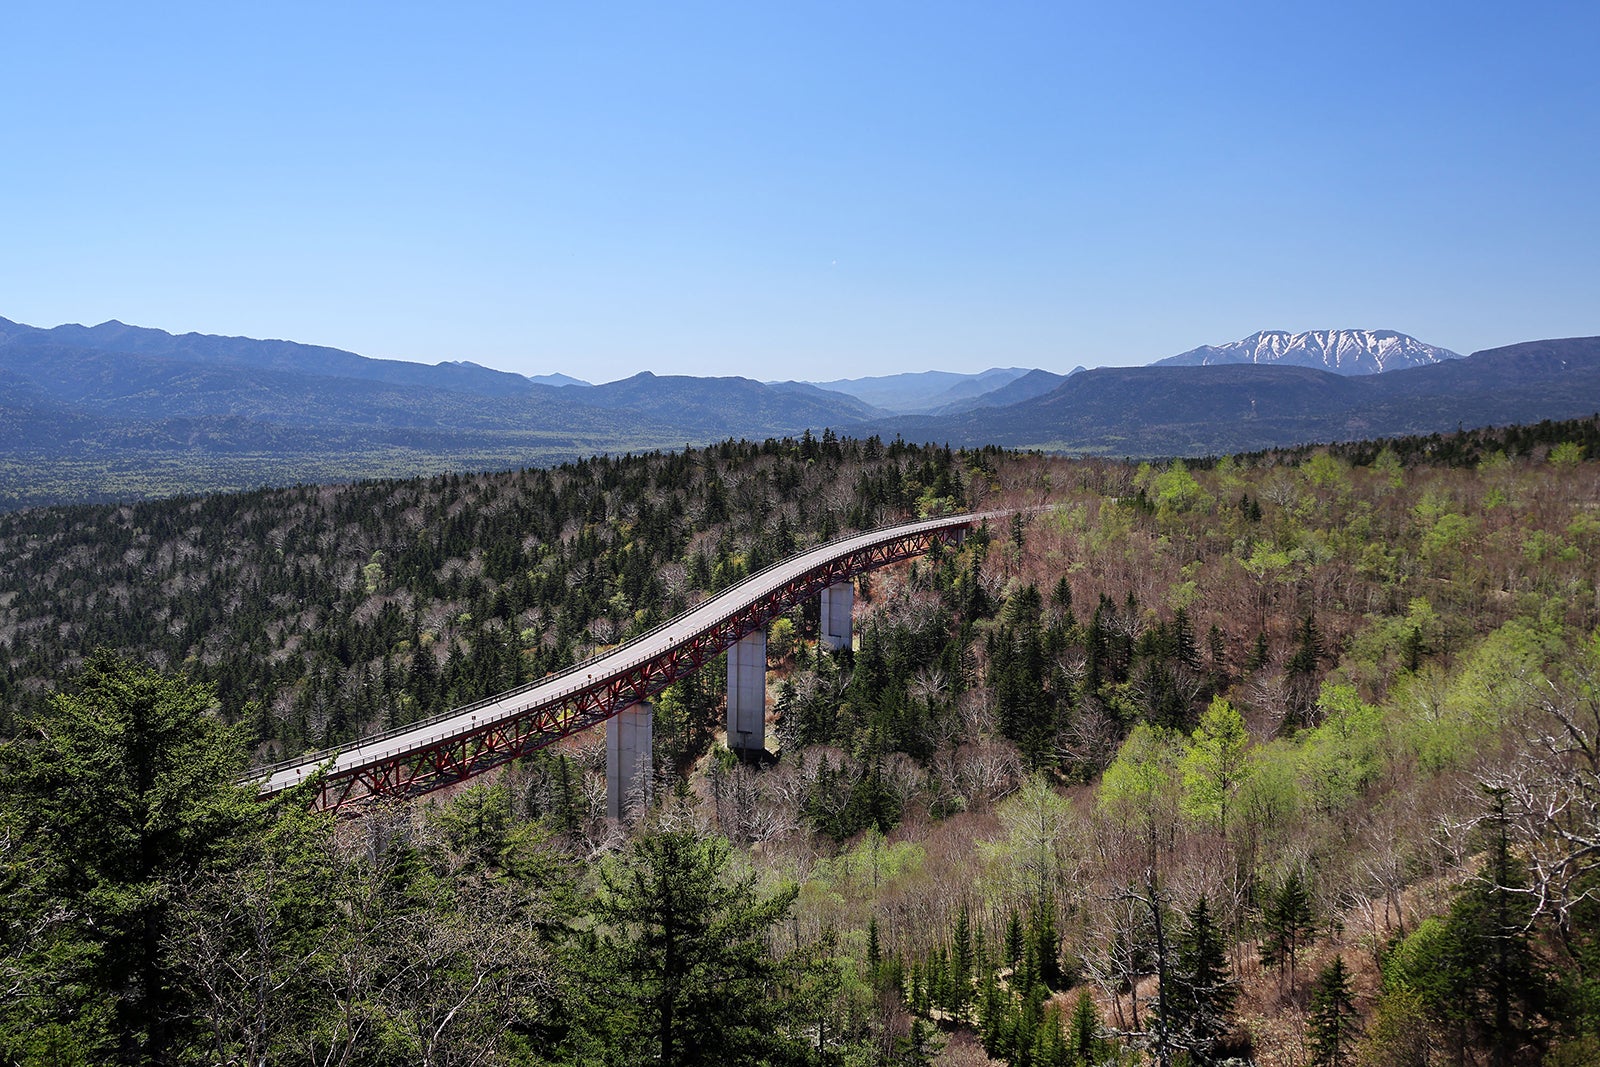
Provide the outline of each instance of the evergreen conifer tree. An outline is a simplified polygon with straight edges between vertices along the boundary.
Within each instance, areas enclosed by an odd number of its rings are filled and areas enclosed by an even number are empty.
[[[1073,1067],[1091,1067],[1098,1062],[1105,1040],[1101,1037],[1102,1021],[1087,988],[1081,988],[1076,1000],[1072,1014],[1067,1026],[1069,1055],[1067,1061]]]
[[[964,903],[959,912],[950,959],[951,994],[950,999],[951,1011],[958,1017],[964,1017],[971,998],[972,988],[971,984],[974,962],[969,908]]]
[[[1319,975],[1312,992],[1310,1021],[1311,1061],[1316,1067],[1348,1067],[1352,1062],[1352,1053],[1357,1033],[1357,1016],[1350,987],[1349,976],[1341,955],[1336,955],[1334,959]]]
[[[1313,941],[1315,933],[1314,914],[1309,893],[1298,871],[1291,870],[1269,901],[1263,917],[1266,932],[1259,949],[1262,965],[1276,967],[1288,975],[1291,995],[1296,992],[1296,967],[1299,951]]]
[[[1481,877],[1465,889],[1453,903],[1444,929],[1445,967],[1457,996],[1449,1008],[1466,1019],[1489,1049],[1492,1067],[1510,1067],[1530,1042],[1545,1011],[1549,982],[1534,954],[1530,939],[1532,901],[1526,892],[1526,872],[1510,846],[1510,825],[1504,790],[1489,789],[1489,809],[1480,830],[1488,859]]]
[[[1172,987],[1164,998],[1169,1015],[1167,1028],[1175,1043],[1188,1049],[1195,1063],[1208,1063],[1217,1040],[1229,1031],[1237,989],[1230,975],[1225,946],[1209,910],[1207,899],[1202,895],[1186,915],[1186,926],[1177,939],[1174,965],[1168,977]]]
[[[1013,909],[1009,914],[1006,928],[1005,943],[1006,962],[1014,969],[1020,969],[1024,952],[1024,940],[1022,920],[1018,912]]]
[[[237,857],[263,816],[252,788],[235,784],[246,763],[240,735],[210,714],[212,692],[100,650],[89,657],[73,688],[58,695],[27,736],[0,747],[0,828],[14,831],[22,854],[8,858],[30,873],[31,904],[59,914],[31,954],[47,1018],[66,1022],[76,1049],[90,1058],[133,1063],[173,1061],[193,1013],[186,1003],[189,962],[166,951],[179,885]]]
[[[608,1014],[609,1042],[623,1064],[688,1065],[752,1062],[787,1051],[775,995],[782,973],[767,947],[768,930],[788,913],[798,891],[792,886],[764,898],[755,893],[754,876],[728,878],[729,845],[719,838],[702,838],[692,831],[666,830],[641,835],[616,865],[604,872],[595,914],[602,924],[594,972],[613,1008]]]
[[[1054,990],[1061,987],[1063,978],[1060,957],[1060,939],[1056,922],[1054,896],[1046,892],[1038,902],[1030,917],[1029,936],[1032,950],[1037,960],[1037,975],[1039,980],[1047,989]]]

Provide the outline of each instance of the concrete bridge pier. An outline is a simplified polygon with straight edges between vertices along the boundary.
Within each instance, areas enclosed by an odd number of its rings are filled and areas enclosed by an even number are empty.
[[[614,820],[634,819],[649,807],[653,789],[653,705],[642,702],[627,707],[606,721],[607,765],[607,816]]]
[[[729,649],[727,655],[727,742],[730,749],[743,756],[758,757],[765,751],[765,718],[767,637],[764,630],[757,630],[743,638]]]
[[[850,647],[852,640],[852,615],[854,596],[854,587],[851,581],[845,580],[824,588],[821,595],[820,634],[822,643],[835,652]]]

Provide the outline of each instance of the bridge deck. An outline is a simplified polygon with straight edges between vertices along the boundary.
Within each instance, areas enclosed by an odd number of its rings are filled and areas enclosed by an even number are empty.
[[[411,726],[369,737],[347,747],[307,755],[291,763],[278,765],[255,778],[265,796],[292,788],[326,764],[321,800],[330,807],[359,796],[349,780],[361,778],[365,794],[413,795],[455,781],[604,720],[628,704],[649,697],[759,625],[829,582],[926,551],[931,545],[1005,512],[984,512],[929,519],[849,536],[807,551],[750,576],[664,624],[612,650],[545,679]],[[346,781],[334,790],[328,783]]]

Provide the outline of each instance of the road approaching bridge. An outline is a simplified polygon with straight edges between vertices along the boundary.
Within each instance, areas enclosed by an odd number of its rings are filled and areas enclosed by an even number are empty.
[[[603,722],[660,694],[665,688],[753,634],[762,633],[760,670],[764,671],[764,627],[809,597],[840,589],[856,575],[962,541],[968,529],[1010,512],[983,512],[929,519],[847,536],[803,552],[748,577],[663,624],[615,648],[541,680],[418,723],[374,735],[338,749],[309,754],[253,775],[264,796],[284,792],[317,775],[314,804],[329,809],[382,797],[410,797],[448,786]],[[844,640],[848,641],[848,602],[846,598]]]

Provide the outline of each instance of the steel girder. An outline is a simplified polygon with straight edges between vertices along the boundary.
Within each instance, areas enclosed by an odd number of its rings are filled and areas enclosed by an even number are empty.
[[[833,558],[738,606],[707,627],[653,657],[595,677],[578,690],[480,725],[474,722],[450,735],[399,753],[386,754],[369,763],[324,775],[312,803],[324,809],[337,809],[385,798],[410,798],[443,788],[538,750],[575,733],[594,727],[629,706],[653,698],[675,681],[698,670],[737,641],[833,584],[886,565],[925,554],[938,546],[959,544],[967,531],[962,525],[892,537]]]

